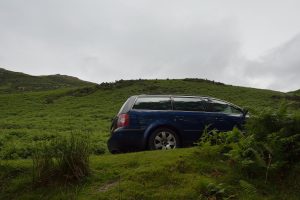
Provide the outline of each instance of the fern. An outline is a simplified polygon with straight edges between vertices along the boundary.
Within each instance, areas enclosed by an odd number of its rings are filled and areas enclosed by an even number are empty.
[[[248,182],[244,180],[240,180],[239,183],[243,192],[247,194],[247,196],[252,197],[251,199],[256,199],[257,193],[257,188],[256,190],[255,186]]]

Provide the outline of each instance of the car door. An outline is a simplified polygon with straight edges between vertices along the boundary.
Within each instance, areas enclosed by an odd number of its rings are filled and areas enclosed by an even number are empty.
[[[174,112],[173,113],[173,119],[181,129],[183,134],[182,135],[183,140],[186,144],[190,144],[196,142],[200,137],[202,133],[205,126],[205,114],[202,99],[198,97],[173,97],[172,99]]]
[[[216,129],[220,131],[228,131],[232,130],[234,126],[236,126],[240,128],[240,126],[242,122],[243,115],[242,111],[240,111],[233,106],[228,104],[228,103],[214,99],[208,101],[206,123],[209,124],[209,130]]]
[[[172,112],[172,108],[171,101],[170,97],[164,96],[145,96],[143,97],[139,97],[134,104],[131,111],[131,114],[136,116],[136,122],[137,128],[144,130],[148,128],[150,124],[161,122],[162,123],[168,120],[169,118],[170,112]]]

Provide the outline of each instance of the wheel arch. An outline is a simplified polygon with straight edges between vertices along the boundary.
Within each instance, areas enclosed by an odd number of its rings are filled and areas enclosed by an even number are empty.
[[[158,129],[160,129],[164,128],[169,129],[175,132],[179,140],[178,143],[179,141],[179,147],[183,146],[182,145],[182,137],[180,129],[175,126],[171,124],[157,124],[157,125],[149,127],[145,132],[144,141],[145,150],[146,149],[150,148],[149,147],[148,145],[149,139],[152,133]]]

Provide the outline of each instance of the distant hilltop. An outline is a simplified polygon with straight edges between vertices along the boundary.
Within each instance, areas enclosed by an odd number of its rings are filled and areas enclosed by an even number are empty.
[[[191,82],[201,84],[208,84],[218,86],[230,86],[223,83],[212,80],[197,78],[171,79],[146,79],[124,80],[123,79],[113,82],[105,82],[98,84],[82,80],[76,77],[65,75],[57,74],[53,75],[49,75],[35,76],[19,72],[15,72],[0,68],[0,94],[7,93],[21,92],[34,91],[44,91],[63,88],[74,88],[87,87],[98,86],[94,88],[102,88],[107,89],[125,87],[133,85],[147,85],[148,89],[153,90],[159,90],[164,85],[158,85],[154,83],[158,82],[162,82],[166,81],[171,82],[177,80],[181,80],[185,82]],[[300,88],[298,90],[287,92],[288,98],[299,98],[300,94]],[[170,88],[168,92],[173,92]]]
[[[81,80],[79,78],[70,76],[57,74],[53,75],[37,76],[30,75],[23,73],[10,71],[0,67],[0,93],[6,93],[22,91],[39,91],[56,89],[60,88],[81,87],[92,86],[97,84]]]

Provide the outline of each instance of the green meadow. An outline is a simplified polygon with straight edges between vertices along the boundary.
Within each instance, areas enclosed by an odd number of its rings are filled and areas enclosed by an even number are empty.
[[[219,153],[223,147],[206,145],[169,151],[151,151],[113,155],[108,152],[106,142],[109,137],[110,122],[128,96],[139,94],[171,94],[211,96],[228,101],[248,109],[253,116],[258,115],[262,112],[279,112],[282,105],[286,106],[287,115],[298,115],[300,108],[300,100],[299,91],[286,93],[276,91],[233,86],[203,79],[137,80],[122,80],[112,83],[103,83],[99,85],[85,82],[67,85],[59,78],[43,87],[25,80],[13,83],[9,80],[1,83],[0,96],[0,199],[299,199],[300,193],[300,164],[289,165],[288,172],[282,178],[274,177],[266,181],[265,173],[259,173],[255,176],[236,169],[232,162]],[[33,183],[33,163],[32,159],[38,148],[62,137],[68,137],[73,134],[80,134],[88,139],[90,151],[89,162],[90,174],[78,183],[56,183],[39,186]],[[59,82],[56,88],[48,87]]]

